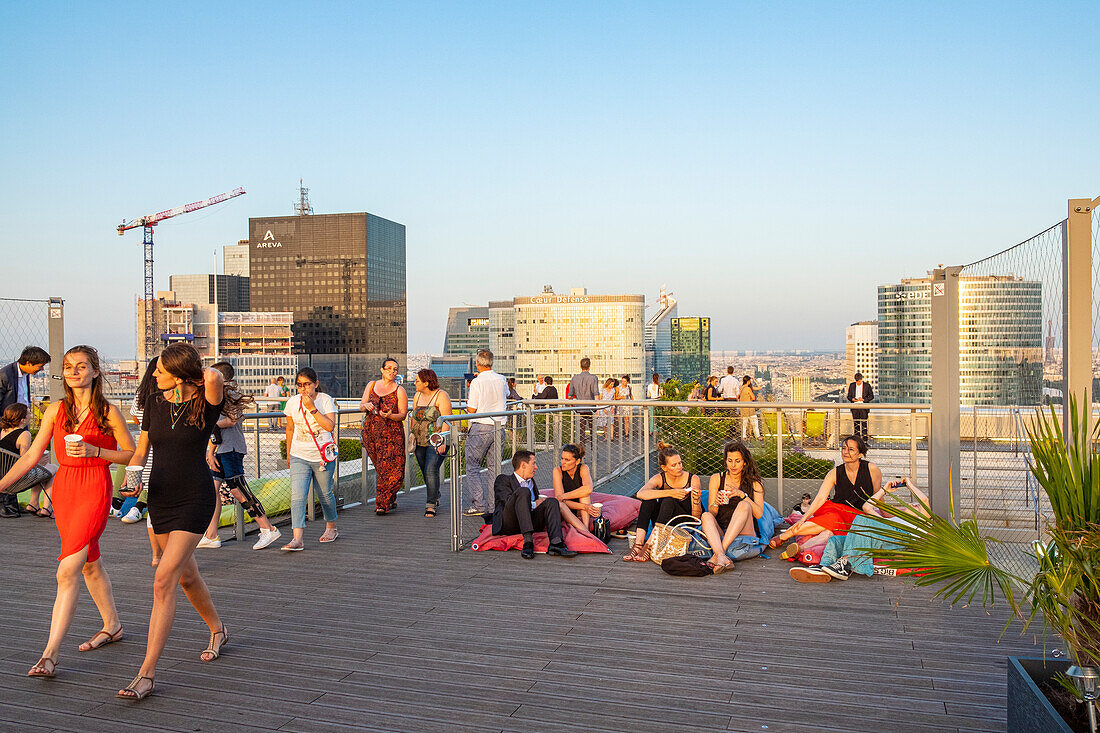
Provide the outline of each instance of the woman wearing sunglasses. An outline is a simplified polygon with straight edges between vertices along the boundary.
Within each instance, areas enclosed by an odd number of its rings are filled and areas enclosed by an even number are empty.
[[[336,407],[331,397],[318,391],[318,376],[312,368],[304,367],[296,374],[295,384],[298,394],[288,400],[284,412],[287,418],[286,433],[287,459],[291,480],[291,511],[293,539],[280,549],[287,551],[300,551],[304,549],[304,530],[309,489],[312,483],[321,502],[326,528],[319,540],[322,544],[337,540],[337,507],[332,484],[335,466],[335,456],[325,455],[333,443],[332,432],[336,423]]]

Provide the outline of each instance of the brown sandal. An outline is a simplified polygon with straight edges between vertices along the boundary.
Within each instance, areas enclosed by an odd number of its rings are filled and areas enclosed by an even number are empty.
[[[221,629],[217,631],[211,632],[210,639],[208,646],[200,655],[200,660],[204,662],[208,662],[216,660],[220,655],[220,651],[228,642],[228,635],[224,624]],[[220,634],[223,637],[221,643],[215,646],[216,637]],[[212,655],[207,659],[206,655]]]
[[[118,698],[139,701],[152,694],[155,688],[155,682],[154,678],[145,676],[139,674],[126,688],[119,690],[116,695]],[[141,680],[148,680],[150,684],[149,688],[143,691],[136,689]]]
[[[642,563],[647,562],[651,559],[648,544],[639,543],[635,543],[631,548],[630,552],[621,559],[627,562],[638,562]]]
[[[87,641],[82,644],[78,647],[78,652],[86,652],[101,648],[107,645],[123,639],[123,630],[121,626],[117,631],[112,634],[103,630],[98,631]],[[100,637],[104,637],[102,641],[96,643]]]
[[[57,664],[56,660],[44,656],[40,658],[32,668],[28,671],[27,676],[30,677],[53,678],[56,674]]]

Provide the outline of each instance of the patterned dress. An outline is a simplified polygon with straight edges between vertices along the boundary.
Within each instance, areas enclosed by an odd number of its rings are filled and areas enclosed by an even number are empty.
[[[389,511],[396,506],[396,494],[403,484],[406,458],[405,437],[402,422],[383,417],[376,413],[367,413],[363,423],[362,436],[362,443],[375,469],[377,481],[375,510]],[[394,412],[398,409],[397,389],[382,398],[376,394],[372,382],[368,400],[378,407],[378,413],[383,411]]]

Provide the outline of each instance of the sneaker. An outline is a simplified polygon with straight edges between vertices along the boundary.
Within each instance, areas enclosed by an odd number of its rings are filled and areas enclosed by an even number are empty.
[[[143,511],[135,506],[128,511],[125,515],[121,517],[121,522],[129,524],[139,522],[143,517]]]
[[[221,547],[221,543],[220,538],[212,540],[208,538],[204,535],[200,540],[196,548],[201,548],[216,549]]]
[[[281,532],[276,527],[271,530],[260,529],[257,541],[252,548],[254,550],[260,550],[265,548],[273,543],[281,536]]]
[[[828,566],[822,568],[822,571],[826,573],[834,579],[844,581],[850,577],[852,571],[849,561],[842,559],[838,559],[837,561]]]
[[[809,583],[826,583],[830,582],[831,578],[819,565],[814,565],[808,567],[800,566],[796,566],[789,571],[790,577],[798,582]]]

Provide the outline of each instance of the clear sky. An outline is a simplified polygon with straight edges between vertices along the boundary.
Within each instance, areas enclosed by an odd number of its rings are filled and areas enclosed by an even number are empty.
[[[157,226],[156,288],[166,289],[170,273],[210,272],[215,251],[247,235],[247,217],[290,214],[303,177],[317,213],[368,211],[407,225],[410,352],[440,351],[447,307],[581,285],[593,293],[643,293],[652,301],[663,283],[677,295],[681,315],[710,315],[715,349],[843,348],[845,324],[875,317],[875,287],[944,264],[965,264],[1025,239],[1066,216],[1066,198],[1100,195],[1100,85],[1096,5],[1091,3],[585,2],[199,3],[5,3],[0,6],[0,190],[4,296],[67,299],[67,341],[95,343],[110,357],[134,355],[134,299],[142,289],[141,230],[118,237],[117,223],[243,186],[247,196]]]

